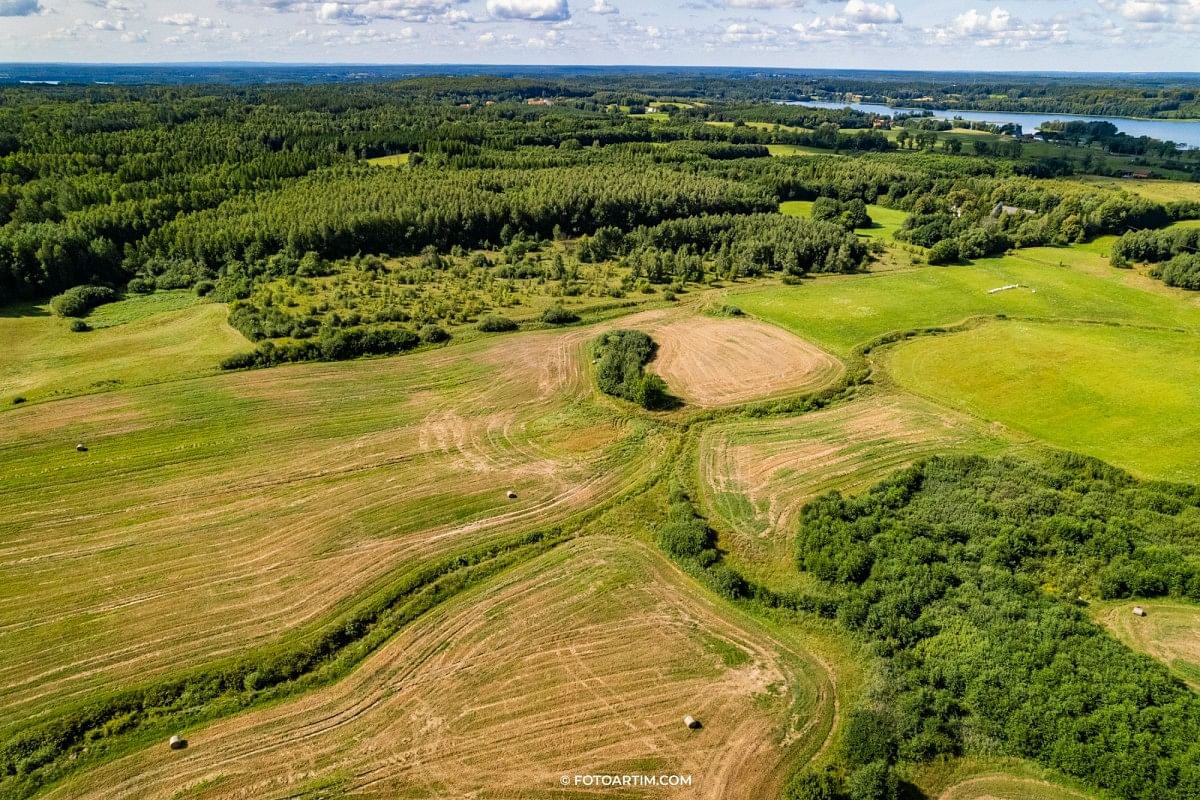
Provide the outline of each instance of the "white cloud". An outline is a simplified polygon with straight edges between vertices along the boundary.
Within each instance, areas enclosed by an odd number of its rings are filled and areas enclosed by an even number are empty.
[[[38,0],[0,0],[0,17],[7,17],[30,16],[41,13],[43,10]]]
[[[105,31],[123,31],[125,28],[125,23],[119,20],[115,21],[105,19],[101,19],[92,23],[91,27],[96,30]]]
[[[147,40],[148,32],[146,29],[141,31],[129,31],[122,34],[120,38],[121,41],[127,43],[143,43]]]
[[[902,22],[902,17],[894,3],[879,4],[862,0],[849,0],[843,10],[842,15],[847,19],[860,24],[898,24]]]
[[[199,28],[210,29],[219,27],[223,24],[208,17],[201,17],[191,13],[178,13],[158,18],[159,22],[166,25],[189,28]]]
[[[1013,49],[1027,49],[1058,44],[1066,44],[1069,40],[1069,32],[1065,25],[1057,20],[1026,23],[1003,8],[995,7],[987,15],[972,9],[958,16],[949,24],[932,28],[930,32],[935,42],[949,45],[971,42],[980,47],[1003,47]]]
[[[725,43],[744,44],[767,44],[775,41],[779,36],[777,31],[767,26],[755,23],[730,23],[721,34],[721,38]]]
[[[607,0],[594,0],[593,4],[588,10],[591,14],[604,15],[619,14],[619,9],[607,2]]]
[[[487,11],[494,17],[504,19],[519,19],[541,21],[558,21],[568,19],[570,15],[567,0],[487,0]]]

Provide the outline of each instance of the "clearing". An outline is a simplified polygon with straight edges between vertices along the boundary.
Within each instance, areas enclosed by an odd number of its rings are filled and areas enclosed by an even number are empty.
[[[991,323],[957,334],[916,339],[897,346],[888,359],[889,371],[901,386],[948,406],[1037,437],[1053,445],[1097,457],[1144,477],[1193,482],[1200,478],[1200,451],[1193,445],[1200,435],[1200,356],[1196,334],[1098,325],[1070,325],[1012,321]]]
[[[59,787],[50,798],[294,798],[317,788],[360,797],[476,797],[533,797],[561,797],[560,776],[600,774],[691,774],[691,787],[620,790],[619,797],[757,798],[777,795],[792,757],[808,757],[826,741],[832,712],[832,686],[821,666],[733,612],[701,595],[654,551],[633,542],[597,536],[574,540],[440,606],[400,633],[343,681],[291,701],[188,732],[189,748],[176,754],[158,746],[101,767]],[[684,714],[696,715],[704,727],[688,731],[681,722]]]
[[[1126,601],[1098,604],[1093,607],[1093,618],[1105,627],[1118,639],[1131,648],[1145,653],[1167,665],[1196,691],[1200,691],[1200,606],[1168,600]],[[1136,604],[1146,610],[1146,616],[1138,617],[1131,611]]]
[[[841,375],[844,367],[835,357],[777,327],[749,319],[691,316],[646,327],[658,345],[657,355],[650,367],[664,379],[672,392],[690,404],[703,407],[726,405],[790,393],[809,391],[831,383]]]

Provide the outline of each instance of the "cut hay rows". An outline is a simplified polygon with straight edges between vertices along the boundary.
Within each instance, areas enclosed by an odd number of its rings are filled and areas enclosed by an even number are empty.
[[[1007,440],[969,417],[941,409],[932,403],[900,394],[883,394],[804,416],[778,421],[745,421],[716,426],[704,432],[700,440],[699,461],[702,488],[707,512],[722,521],[729,535],[725,543],[750,562],[774,562],[782,568],[790,564],[799,512],[806,502],[828,491],[852,492],[866,489],[893,471],[937,452],[998,452],[1010,446]]]
[[[623,790],[616,797],[760,798],[778,793],[790,754],[814,752],[826,738],[832,692],[822,671],[803,656],[693,594],[676,571],[643,546],[625,540],[591,537],[570,542],[440,607],[397,636],[345,680],[298,699],[188,732],[189,749],[173,754],[164,745],[111,763],[59,787],[50,797],[91,798],[279,798],[300,796],[317,786],[358,797],[561,797],[560,776],[596,774],[681,774],[693,777],[692,787]],[[695,715],[704,727],[689,731],[681,722],[686,713]]]
[[[1129,647],[1147,654],[1168,666],[1195,690],[1200,691],[1200,605],[1174,602],[1140,601],[1136,604],[1145,609],[1145,616],[1136,616],[1131,612],[1135,604],[1129,600],[1097,606],[1093,615],[1095,620],[1106,627],[1114,636]]]
[[[783,394],[808,391],[832,383],[844,369],[838,359],[777,327],[746,319],[719,319],[695,316],[652,326],[649,332],[660,346],[652,368],[664,379],[672,391],[689,404],[705,407],[725,405]]]
[[[516,529],[527,530],[597,504],[643,476],[660,452],[646,423],[618,420],[591,404],[582,336],[575,332],[524,335],[398,358],[338,364],[311,364],[205,378],[21,408],[0,416],[0,664],[0,728],[36,719],[66,701],[242,651],[330,615],[390,572]]]

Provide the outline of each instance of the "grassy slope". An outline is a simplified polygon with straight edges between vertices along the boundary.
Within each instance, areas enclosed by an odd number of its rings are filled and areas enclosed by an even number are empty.
[[[15,408],[0,417],[0,612],[0,728],[124,681],[161,674],[265,641],[322,617],[401,563],[415,563],[514,528],[528,529],[599,502],[642,471],[660,448],[642,446],[648,428],[589,403],[590,387],[581,359],[586,334],[563,332],[505,337],[393,359],[293,366],[160,384]],[[90,453],[75,453],[76,441],[88,442]]]
[[[1166,599],[1145,601],[1117,601],[1093,604],[1090,608],[1093,618],[1129,647],[1146,653],[1166,664],[1196,691],[1200,691],[1200,605]],[[1145,608],[1146,616],[1140,617],[1131,613],[1135,604]]]
[[[1200,480],[1200,452],[1194,445],[1200,435],[1200,351],[1194,334],[1087,325],[1071,326],[1010,322],[991,324],[950,336],[918,339],[898,347],[889,361],[890,370],[902,386],[988,420],[995,420],[1064,448],[1093,455],[1148,477],[1191,481]]]
[[[884,333],[926,326],[952,324],[972,316],[1002,314],[1043,318],[1086,319],[1200,329],[1200,296],[1171,290],[1132,272],[1112,269],[1095,245],[1088,248],[1036,248],[993,259],[984,259],[965,267],[936,267],[881,274],[821,277],[797,287],[753,288],[737,294],[735,303],[749,313],[779,325],[841,354]],[[989,289],[1017,282],[1034,288],[988,294]]]
[[[45,308],[7,309],[9,315],[0,317],[0,340],[6,356],[0,362],[0,411],[6,410],[14,396],[22,396],[31,402],[115,388],[140,385],[218,371],[218,362],[226,356],[249,348],[248,341],[225,323],[226,307],[220,304],[199,304],[191,292],[166,292],[132,298],[97,308],[86,320],[96,330],[73,334],[62,319],[46,314]]]

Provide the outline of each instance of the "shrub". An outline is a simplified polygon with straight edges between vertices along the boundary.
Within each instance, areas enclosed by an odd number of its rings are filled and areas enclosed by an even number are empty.
[[[503,332],[509,332],[517,330],[519,326],[516,322],[508,318],[498,315],[487,315],[480,319],[477,325],[477,329],[482,332],[492,333]]]
[[[141,278],[133,278],[128,282],[127,287],[128,291],[141,294],[149,294],[154,292],[157,288],[153,279]]]
[[[959,254],[958,243],[953,239],[944,239],[934,244],[930,249],[927,258],[928,264],[935,266],[940,265],[944,265],[956,263],[959,259]]]
[[[215,288],[215,283],[210,280],[203,280],[196,283],[194,289],[197,296],[204,297],[212,293]]]
[[[559,304],[554,304],[547,308],[541,316],[541,320],[546,323],[557,325],[568,324],[578,322],[580,319],[579,315],[572,311],[565,308]]]
[[[87,332],[92,330],[91,326],[82,319],[73,319],[68,328],[73,332],[78,333]]]
[[[17,405],[25,403],[28,400],[23,396],[15,396],[12,400],[12,405]]]
[[[253,367],[257,365],[255,352],[247,352],[232,355],[225,358],[220,362],[221,368],[225,370],[245,369]]]
[[[79,317],[84,316],[94,308],[100,305],[116,301],[119,297],[116,291],[108,287],[89,285],[83,285],[74,287],[51,299],[50,306],[55,313],[62,317]]]
[[[848,792],[850,800],[895,800],[898,792],[898,782],[892,769],[885,761],[876,761],[859,768],[852,773],[848,782]]]
[[[837,778],[829,772],[821,772],[811,769],[806,769],[796,774],[785,788],[784,795],[785,800],[842,800],[843,796]]]
[[[420,329],[419,337],[422,341],[428,343],[441,343],[447,341],[451,338],[450,334],[439,326],[431,324],[427,324]]]

